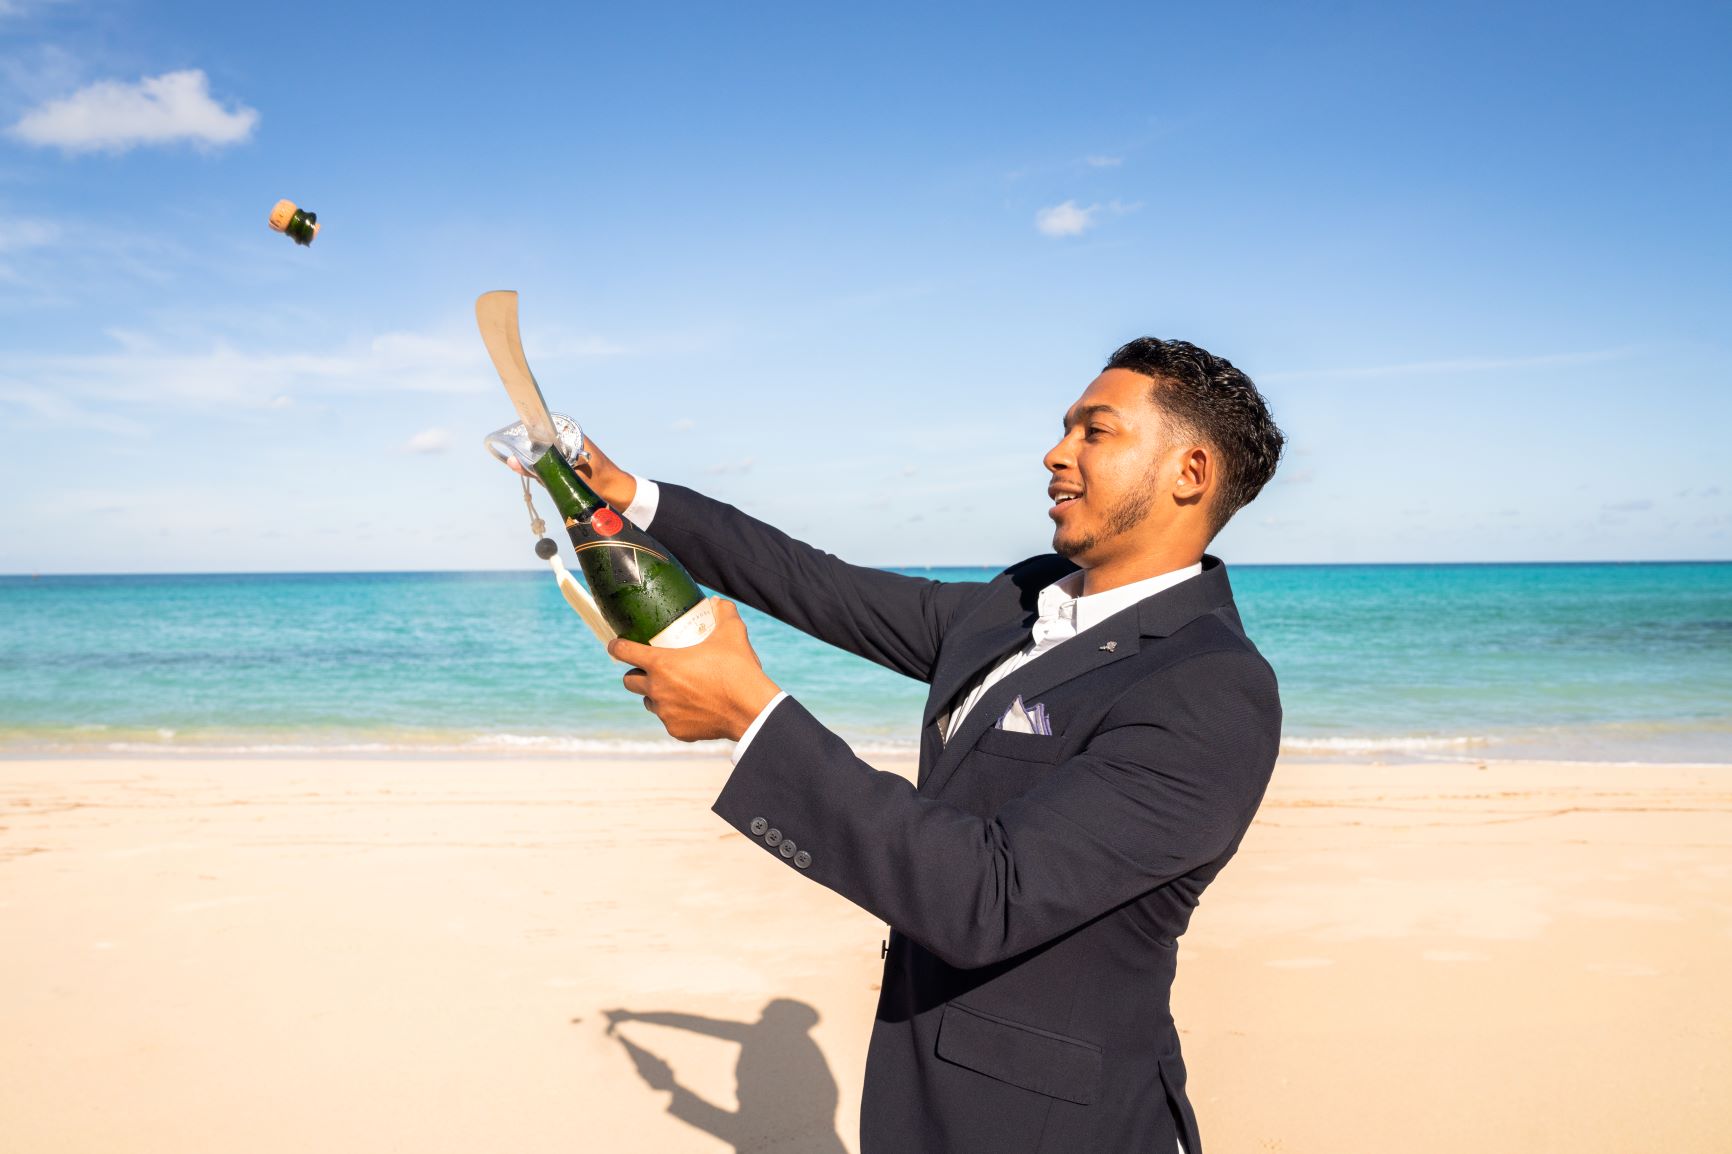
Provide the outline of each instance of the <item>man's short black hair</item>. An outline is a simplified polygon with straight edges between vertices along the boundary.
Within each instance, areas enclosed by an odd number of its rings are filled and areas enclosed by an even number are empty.
[[[1213,538],[1238,510],[1255,498],[1276,470],[1286,438],[1273,421],[1264,398],[1247,375],[1225,360],[1190,342],[1144,337],[1128,342],[1113,353],[1105,368],[1130,370],[1155,381],[1150,397],[1183,431],[1217,450],[1221,479],[1208,517]]]

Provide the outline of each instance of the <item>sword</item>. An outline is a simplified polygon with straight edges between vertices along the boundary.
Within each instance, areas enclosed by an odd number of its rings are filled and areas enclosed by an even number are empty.
[[[530,510],[533,530],[540,536],[542,523],[530,497],[528,480],[534,476],[533,465],[547,450],[562,451],[574,465],[583,459],[583,435],[576,423],[562,416],[556,424],[527,363],[520,336],[517,291],[506,290],[484,293],[476,301],[476,316],[482,339],[522,424],[521,438],[514,428],[503,429],[486,437],[487,450],[504,463],[516,462],[523,477],[525,501]],[[537,553],[548,561],[563,596],[605,646],[616,636],[590,593],[569,573],[550,538],[542,538]]]
[[[539,387],[527,363],[520,336],[518,316],[518,295],[515,290],[486,292],[476,301],[476,316],[481,335],[496,370],[529,438],[539,450],[559,444],[560,438]]]

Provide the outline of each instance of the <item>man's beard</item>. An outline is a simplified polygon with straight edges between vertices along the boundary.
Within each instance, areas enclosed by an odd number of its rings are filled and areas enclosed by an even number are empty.
[[[1156,470],[1152,468],[1145,482],[1123,498],[1107,513],[1105,526],[1100,534],[1085,534],[1073,539],[1064,539],[1062,527],[1054,536],[1053,549],[1069,560],[1092,552],[1101,541],[1125,533],[1140,523],[1149,513],[1155,496],[1154,475]]]

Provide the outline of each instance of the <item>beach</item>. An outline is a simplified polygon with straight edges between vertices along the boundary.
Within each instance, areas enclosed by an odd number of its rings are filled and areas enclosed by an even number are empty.
[[[755,849],[708,810],[729,768],[722,757],[347,757],[14,758],[0,766],[0,1150],[35,1151],[669,1151],[857,1149],[859,1088],[879,973],[883,924]],[[1205,1143],[1214,1152],[1719,1151],[1732,1119],[1732,771],[1723,766],[1495,761],[1349,765],[1286,758],[1236,859],[1207,893],[1182,944],[1175,1005]]]

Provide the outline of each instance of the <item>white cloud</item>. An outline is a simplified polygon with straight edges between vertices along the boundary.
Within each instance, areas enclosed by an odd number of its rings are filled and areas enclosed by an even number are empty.
[[[1123,156],[1097,155],[1086,156],[1084,163],[1089,167],[1100,168],[1119,167],[1123,162]]]
[[[447,452],[452,442],[452,434],[448,429],[436,427],[423,430],[413,435],[404,446],[403,451],[410,454],[434,454]]]
[[[50,221],[23,219],[11,219],[0,232],[0,253],[53,245],[61,236],[59,226]]]
[[[116,330],[108,334],[119,347],[113,352],[9,357],[0,366],[0,400],[31,412],[40,407],[22,398],[56,397],[89,408],[223,407],[239,410],[283,409],[308,396],[366,393],[498,394],[498,378],[470,324],[455,321],[450,328],[421,332],[395,331],[325,349],[286,351],[242,349],[220,340],[203,349],[162,348],[147,334]],[[553,331],[536,343],[547,352],[530,354],[538,367],[561,366],[621,353],[622,346],[601,338]]]
[[[90,408],[51,390],[9,384],[4,378],[0,378],[0,412],[14,418],[21,415],[32,423],[48,427],[92,429],[120,437],[135,438],[145,435],[145,427],[135,421],[101,412],[92,412]]]
[[[688,418],[679,418],[672,422],[670,427],[673,431],[680,432],[689,431],[695,428],[697,423],[694,419]]]
[[[61,239],[61,229],[54,222],[13,217],[7,219],[7,223],[0,231],[0,283],[27,285],[30,278],[9,257],[25,257],[34,250],[48,249],[57,245]],[[0,209],[0,219],[7,216]],[[25,260],[27,266],[33,262]]]
[[[0,20],[25,16],[36,10],[61,2],[61,0],[0,0]]]
[[[15,358],[5,374],[17,380],[69,395],[147,405],[221,404],[244,408],[281,407],[281,399],[305,392],[406,391],[436,393],[484,392],[498,383],[478,338],[454,333],[446,336],[396,332],[335,352],[247,352],[223,343],[201,352],[170,351],[130,344],[117,353]]]
[[[738,460],[714,465],[706,469],[707,474],[716,476],[735,475],[743,475],[749,473],[753,467],[755,459],[751,457],[746,457]]]
[[[1067,200],[1059,205],[1043,208],[1036,213],[1035,224],[1038,231],[1043,235],[1051,237],[1063,237],[1080,235],[1094,225],[1100,206],[1096,205],[1081,207],[1073,200]]]
[[[1104,213],[1119,217],[1142,208],[1141,202],[1127,203],[1115,199],[1109,203],[1080,206],[1073,200],[1039,210],[1036,215],[1035,223],[1038,231],[1049,237],[1063,237],[1079,235],[1097,225],[1099,216]]]
[[[135,84],[111,80],[96,82],[64,98],[46,102],[26,112],[10,130],[15,137],[35,145],[58,148],[70,153],[97,151],[122,152],[138,146],[186,143],[213,148],[248,140],[259,120],[259,112],[242,104],[227,110],[210,96],[207,76],[200,70],[185,70],[144,78]]]

